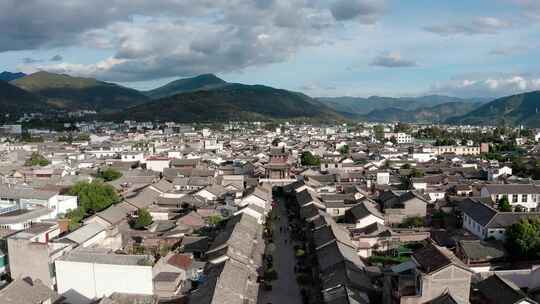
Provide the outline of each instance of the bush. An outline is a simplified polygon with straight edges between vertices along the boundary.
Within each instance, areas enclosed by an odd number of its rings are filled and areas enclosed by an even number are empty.
[[[319,166],[320,164],[320,158],[316,156],[314,156],[311,152],[307,151],[304,151],[301,155],[301,165],[306,166]]]
[[[208,220],[208,221],[211,225],[216,226],[220,224],[224,219],[219,215],[211,215]]]
[[[123,175],[120,172],[111,168],[107,168],[107,169],[98,172],[98,177],[103,179],[105,182],[113,181],[121,177]]]
[[[138,216],[133,223],[132,227],[136,229],[142,229],[146,227],[152,223],[153,221],[152,217],[149,212],[145,209],[139,209],[138,214]]]
[[[512,211],[512,207],[509,202],[507,198],[508,197],[502,197],[498,202],[498,210],[502,212],[510,212]]]
[[[410,217],[406,219],[405,219],[403,223],[399,225],[403,228],[418,227],[423,227],[424,225],[424,219],[421,217]]]
[[[40,154],[36,152],[33,152],[28,160],[26,160],[25,165],[26,166],[45,166],[49,165],[50,162],[43,156]]]
[[[71,195],[78,196],[79,202],[79,206],[86,214],[93,214],[105,209],[114,204],[118,203],[120,199],[113,187],[100,181],[94,181],[90,183],[86,182],[80,182],[74,185],[68,192]]]
[[[528,219],[524,219],[510,226],[506,230],[506,244],[509,251],[514,257],[528,259],[537,259],[540,255],[540,219],[536,218],[532,218]]]

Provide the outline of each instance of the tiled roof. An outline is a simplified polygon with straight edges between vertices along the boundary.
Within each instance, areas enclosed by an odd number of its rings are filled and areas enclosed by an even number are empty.
[[[186,270],[193,264],[193,259],[191,255],[183,254],[174,254],[168,258],[167,263],[178,268]]]

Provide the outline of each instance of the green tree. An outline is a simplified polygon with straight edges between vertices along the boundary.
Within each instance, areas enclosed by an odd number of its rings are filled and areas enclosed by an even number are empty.
[[[411,169],[411,165],[408,163],[404,164],[401,166],[401,169]]]
[[[512,211],[512,207],[510,203],[509,202],[507,197],[502,197],[498,202],[498,210],[502,212],[510,212]]]
[[[406,123],[399,122],[395,125],[394,130],[394,132],[399,133],[397,132],[402,132],[406,133],[407,132],[411,129],[410,125]]]
[[[411,180],[409,176],[401,176],[400,179],[400,187],[399,185],[400,190],[408,190],[412,188],[412,184]]]
[[[506,244],[509,251],[513,257],[518,258],[535,259],[540,256],[540,218],[526,218],[506,228]]]
[[[69,230],[71,231],[76,229],[82,224],[80,224],[84,218],[85,218],[86,214],[83,209],[79,207],[73,210],[70,210],[66,215],[69,220]]]
[[[377,125],[373,127],[374,134],[376,139],[380,141],[384,140],[384,127],[381,125]]]
[[[36,152],[33,152],[28,160],[26,160],[25,165],[26,166],[46,166],[50,163],[45,157],[40,154]]]
[[[208,219],[208,221],[211,225],[216,226],[220,224],[223,220],[223,218],[219,215],[211,215]]]
[[[302,166],[319,166],[320,164],[320,158],[316,156],[314,156],[311,152],[307,151],[303,151],[300,158]]]
[[[420,227],[424,226],[424,219],[421,217],[417,217],[417,216],[415,217],[410,217],[406,218],[400,226],[405,228],[414,227]]]
[[[424,176],[424,172],[416,168],[413,168],[411,171],[410,176],[414,178],[424,177],[422,176]]]
[[[80,182],[71,187],[68,194],[78,196],[79,202],[79,207],[87,214],[93,214],[105,209],[114,204],[118,203],[120,200],[115,189],[113,187],[98,180],[91,182]]]
[[[437,146],[447,146],[456,145],[457,143],[455,139],[451,138],[440,138],[438,139],[437,139],[434,145]]]
[[[111,168],[108,168],[104,170],[100,170],[98,173],[98,177],[103,179],[103,180],[107,182],[115,180],[121,177],[122,175],[123,174],[116,170]]]
[[[348,155],[350,150],[349,146],[347,145],[343,145],[343,146],[339,148],[339,153],[342,155]]]
[[[132,227],[136,229],[143,229],[152,223],[153,221],[151,214],[145,209],[139,209],[137,218],[134,221]]]

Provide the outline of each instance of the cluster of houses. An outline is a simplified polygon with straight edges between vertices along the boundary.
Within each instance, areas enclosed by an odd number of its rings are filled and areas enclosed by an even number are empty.
[[[229,123],[219,130],[172,124],[155,128],[150,124],[125,123],[121,124],[85,125],[90,139],[59,143],[57,134],[47,133],[41,143],[24,143],[0,137],[0,302],[10,304],[33,303],[91,303],[110,304],[133,303],[223,303],[260,304],[266,251],[265,228],[274,203],[273,190],[279,189],[297,220],[317,264],[314,269],[322,303],[400,303],[407,304],[440,303],[535,303],[540,297],[540,265],[530,261],[515,263],[505,247],[506,229],[523,219],[539,216],[540,186],[535,181],[512,175],[512,164],[480,159],[479,155],[489,151],[489,144],[469,142],[458,146],[435,146],[431,143],[416,143],[410,134],[386,129],[382,139],[377,140],[371,124],[359,129],[344,125],[320,126],[285,124],[269,131],[262,123]],[[69,213],[79,206],[78,196],[69,195],[70,186],[99,179],[99,172],[110,169],[120,173],[120,177],[106,182],[122,197],[120,202],[83,218],[79,225],[70,225]],[[151,215],[152,223],[139,230],[130,224],[144,209]],[[30,165],[28,160],[37,155],[47,160],[47,165]],[[309,152],[317,162],[302,165],[303,155]],[[510,210],[499,211],[499,201],[508,200]]]

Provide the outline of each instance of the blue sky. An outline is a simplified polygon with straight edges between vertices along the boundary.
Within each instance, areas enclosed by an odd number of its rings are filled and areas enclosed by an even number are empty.
[[[442,94],[464,97],[493,97],[540,89],[540,62],[536,60],[540,46],[540,0],[454,0],[450,1],[404,0],[168,0],[25,0],[5,0],[0,3],[0,26],[7,31],[0,36],[0,70],[30,72],[42,70],[96,78],[140,89],[150,89],[177,78],[193,76],[202,73],[214,73],[228,81],[263,84],[304,92],[312,96],[410,96],[430,94]]]

